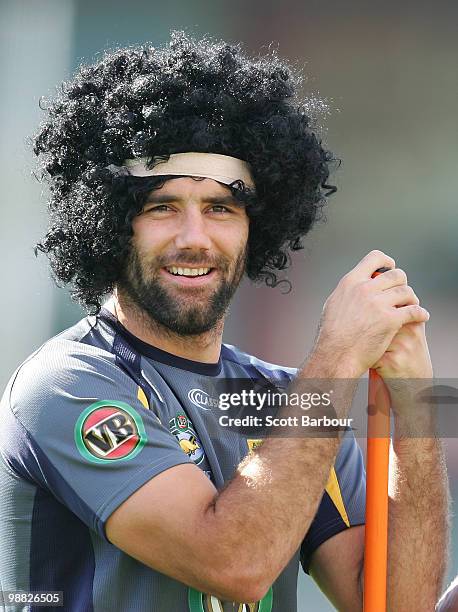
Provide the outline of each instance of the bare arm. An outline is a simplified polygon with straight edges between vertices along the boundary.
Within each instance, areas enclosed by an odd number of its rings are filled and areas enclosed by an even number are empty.
[[[449,518],[449,497],[447,477],[441,443],[435,436],[434,408],[418,402],[419,391],[431,383],[433,375],[423,323],[408,323],[396,335],[380,360],[374,365],[389,387],[395,416],[395,437],[390,456],[390,481],[387,602],[389,611],[432,611],[441,591],[448,556]],[[339,610],[355,612],[362,609],[364,540],[357,527],[334,537],[319,547],[313,556],[310,571],[313,577]],[[391,280],[386,275],[379,276],[376,282],[389,288]],[[407,297],[410,304],[418,304],[418,298],[413,294]],[[342,580],[342,566],[346,567],[345,577],[350,573],[350,581]],[[360,578],[357,589],[354,576],[359,574]]]
[[[442,590],[448,556],[449,524],[449,497],[448,482],[441,442],[436,436],[436,424],[435,407],[419,400],[422,390],[429,387],[433,380],[433,372],[427,344],[424,323],[406,324],[397,334],[383,357],[375,366],[389,388],[395,420],[394,436],[390,458],[389,549],[387,604],[389,611],[412,610],[419,612],[428,612],[433,610]]]
[[[440,440],[433,437],[395,440],[392,449],[390,469],[393,475],[390,485],[389,520],[389,557],[387,593],[388,597],[388,611],[413,610],[417,612],[429,612],[433,610],[442,590],[446,569],[448,545],[448,483],[442,449]]]
[[[364,525],[359,525],[343,531],[326,541],[315,551],[310,564],[310,574],[322,591],[340,612],[358,612],[362,610],[362,575],[364,552]]]
[[[448,540],[448,483],[440,440],[432,438],[395,439],[390,458],[390,483],[387,595],[387,610],[394,612],[403,611],[432,612],[441,592],[446,568]],[[363,593],[364,527],[358,526],[342,532],[322,544],[311,558],[310,574],[339,612],[356,612],[363,609]]]

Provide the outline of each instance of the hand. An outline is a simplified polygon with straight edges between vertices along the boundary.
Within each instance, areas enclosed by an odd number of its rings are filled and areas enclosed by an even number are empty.
[[[432,379],[433,375],[433,370],[427,343],[425,331],[425,323],[409,323],[404,325],[394,337],[383,356],[372,366],[382,378],[387,379],[393,378],[400,379]]]
[[[425,323],[407,323],[397,332],[383,356],[372,366],[384,380],[390,394],[391,403],[395,416],[402,417],[403,427],[400,426],[399,417],[396,421],[396,429],[399,433],[405,426],[410,435],[426,435],[431,425],[432,407],[417,401],[423,390],[432,384],[433,370],[427,343],[425,331]],[[419,301],[416,296],[411,297],[418,305]]]
[[[393,259],[380,251],[372,251],[361,260],[353,270],[343,277],[324,305],[321,323],[314,351],[323,359],[342,361],[346,362],[353,376],[358,377],[380,360],[387,350],[402,327],[407,324],[420,324],[429,320],[429,313],[419,305],[418,298],[407,284],[406,273],[396,267]],[[392,269],[372,279],[372,274],[381,267],[387,267]]]
[[[381,358],[373,367],[384,380],[390,394],[391,403],[395,416],[402,417],[403,423],[410,435],[427,436],[432,423],[430,419],[433,415],[433,407],[418,400],[424,390],[432,386],[433,370],[426,339],[424,323],[411,323],[403,326],[393,339],[387,350]],[[398,433],[403,431],[397,418],[396,427]]]

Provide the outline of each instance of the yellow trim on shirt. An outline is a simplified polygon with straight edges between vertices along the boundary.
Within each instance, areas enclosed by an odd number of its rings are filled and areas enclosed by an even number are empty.
[[[335,506],[339,512],[343,520],[348,527],[350,527],[350,524],[341,493],[340,487],[334,467],[331,470],[328,482],[326,486],[326,491],[331,498]]]
[[[140,387],[138,387],[138,391],[137,396],[138,399],[146,409],[149,409],[149,406],[147,398],[142,388]]]
[[[253,451],[261,446],[264,440],[262,439],[247,439],[247,443],[250,455],[252,452],[253,454]]]

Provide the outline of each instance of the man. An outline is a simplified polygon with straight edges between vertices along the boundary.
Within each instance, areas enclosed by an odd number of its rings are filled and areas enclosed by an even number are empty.
[[[359,450],[351,434],[268,437],[262,442],[218,425],[218,405],[213,384],[231,379],[272,380],[283,388],[328,391],[326,379],[338,389],[332,406],[339,418],[348,414],[356,380],[370,367],[399,382],[391,391],[396,424],[390,522],[388,595],[390,611],[432,611],[441,586],[445,565],[447,489],[442,453],[436,439],[408,437],[419,421],[430,430],[433,419],[426,408],[412,409],[412,400],[400,380],[433,376],[423,327],[429,316],[391,257],[373,250],[344,277],[326,303],[315,347],[299,371],[268,364],[221,342],[226,309],[243,275],[277,285],[276,271],[286,267],[289,249],[298,250],[330,188],[326,183],[332,158],[312,132],[306,104],[294,100],[297,79],[275,55],[251,60],[236,47],[175,33],[168,47],[123,50],[105,56],[97,65],[83,67],[50,108],[34,145],[50,184],[51,226],[39,249],[48,254],[57,280],[72,283],[74,296],[91,308],[94,314],[48,342],[21,366],[9,384],[2,403],[1,464],[0,568],[3,591],[63,591],[65,610],[192,611],[221,610],[295,611],[298,559],[339,610],[358,611],[362,605],[364,526],[364,474]],[[392,269],[372,280],[373,272],[383,266]],[[291,415],[287,405],[280,414]]]

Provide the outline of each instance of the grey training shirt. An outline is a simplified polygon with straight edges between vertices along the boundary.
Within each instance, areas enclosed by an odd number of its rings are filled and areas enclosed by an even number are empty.
[[[220,489],[233,474],[236,467],[256,443],[240,433],[215,425],[214,383],[220,379],[267,378],[286,385],[295,375],[295,370],[266,363],[225,344],[216,365],[187,360],[159,350],[131,335],[110,313],[103,309],[98,316],[88,317],[40,347],[14,374],[3,396],[0,412],[3,426],[0,430],[0,578],[2,591],[63,591],[65,612],[186,612],[223,611],[294,612],[296,608],[296,583],[300,561],[306,572],[312,552],[324,541],[347,527],[364,523],[365,479],[361,454],[352,434],[345,435],[317,514],[301,546],[263,600],[254,605],[239,606],[199,592],[140,563],[111,544],[105,536],[105,523],[114,510],[151,478],[173,466],[194,461]],[[2,601],[5,612],[59,610],[27,604],[12,605]],[[189,547],[193,546],[193,533],[189,532]]]

